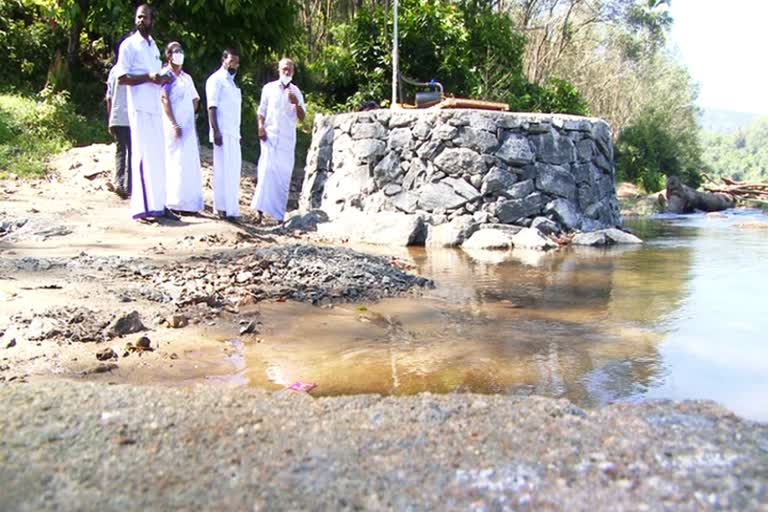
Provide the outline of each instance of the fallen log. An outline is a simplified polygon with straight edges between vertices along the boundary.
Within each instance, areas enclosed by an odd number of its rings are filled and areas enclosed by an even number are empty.
[[[722,184],[714,183],[705,185],[704,189],[709,192],[714,193],[721,193],[728,194],[739,200],[751,199],[768,200],[768,184],[760,183],[756,183],[740,182],[726,178],[722,178]]]

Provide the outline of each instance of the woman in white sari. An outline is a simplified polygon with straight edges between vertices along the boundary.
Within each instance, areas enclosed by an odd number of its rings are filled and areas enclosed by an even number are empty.
[[[168,65],[163,71],[172,77],[171,82],[163,86],[164,127],[166,152],[166,208],[183,213],[196,213],[204,210],[198,138],[195,123],[195,114],[199,101],[199,95],[191,77],[182,70],[184,55],[182,46],[177,42],[171,42],[166,47],[165,53]]]

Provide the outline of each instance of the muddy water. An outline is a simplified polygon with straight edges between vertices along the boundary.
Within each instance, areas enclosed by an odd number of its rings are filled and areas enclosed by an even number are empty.
[[[409,394],[423,391],[538,394],[567,398],[585,407],[621,400],[641,400],[645,398],[710,398],[749,418],[768,420],[768,300],[768,230],[738,226],[753,221],[768,221],[766,217],[756,211],[736,211],[724,217],[698,216],[661,218],[630,224],[647,243],[641,247],[569,250],[548,254],[514,251],[407,250],[378,252],[408,259],[419,274],[434,279],[437,286],[421,298],[391,299],[375,304],[338,306],[330,309],[287,303],[261,306],[264,322],[260,343],[243,343],[235,362],[239,370],[233,380],[275,390],[298,381],[317,384],[313,396],[362,393]]]

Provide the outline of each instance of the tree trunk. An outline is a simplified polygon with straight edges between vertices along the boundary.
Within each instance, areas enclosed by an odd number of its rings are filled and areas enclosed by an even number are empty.
[[[71,24],[68,35],[67,54],[67,69],[72,77],[79,75],[80,61],[80,37],[90,5],[90,0],[78,0],[73,7],[73,15],[71,20]]]

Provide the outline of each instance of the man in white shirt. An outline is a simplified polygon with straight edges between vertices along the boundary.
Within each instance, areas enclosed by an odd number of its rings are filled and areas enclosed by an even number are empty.
[[[116,148],[115,153],[115,168],[113,176],[113,182],[114,192],[123,199],[127,198],[131,192],[131,143],[127,99],[127,87],[118,83],[116,71],[118,67],[114,66],[110,69],[106,83],[107,89],[105,98],[106,102],[108,119],[108,131],[115,141]]]
[[[258,129],[261,151],[257,169],[258,179],[251,207],[258,211],[257,222],[261,222],[264,212],[280,222],[284,218],[294,163],[296,139],[296,126],[298,121],[302,121],[305,116],[305,105],[302,93],[292,82],[295,67],[292,59],[284,58],[278,63],[279,79],[265,85],[262,91],[258,113]]]
[[[234,78],[239,66],[239,55],[236,50],[230,48],[223,50],[221,67],[206,80],[206,96],[210,129],[209,136],[213,144],[214,192],[214,208],[220,216],[224,216],[230,220],[236,220],[239,215],[240,178],[242,162],[240,140],[241,108],[241,92],[235,83]]]
[[[170,81],[170,77],[160,74],[162,62],[158,48],[150,34],[153,25],[152,10],[146,5],[142,5],[137,8],[135,17],[136,31],[122,42],[120,47],[116,73],[120,84],[128,86],[128,110],[132,144],[132,191],[130,207],[133,218],[137,220],[153,220],[166,214],[165,165],[165,152],[162,120],[163,113],[161,101],[162,86]]]

